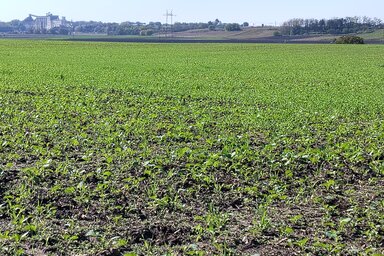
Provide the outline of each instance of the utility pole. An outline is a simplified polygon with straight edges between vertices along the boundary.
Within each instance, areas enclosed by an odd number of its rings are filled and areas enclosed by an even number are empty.
[[[168,37],[168,30],[169,26],[168,22],[170,18],[171,25],[170,23],[170,34],[172,38],[173,34],[173,17],[177,16],[173,14],[173,10],[169,11],[170,10],[166,10],[166,14],[164,15],[166,18],[165,33],[165,37]]]

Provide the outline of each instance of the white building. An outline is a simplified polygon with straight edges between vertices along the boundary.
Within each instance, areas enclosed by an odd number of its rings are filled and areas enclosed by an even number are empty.
[[[27,29],[33,29],[42,31],[43,30],[49,30],[53,28],[62,27],[66,27],[68,26],[68,22],[67,22],[65,17],[60,18],[56,15],[52,15],[51,13],[47,13],[46,16],[38,16],[30,14],[28,18],[27,18],[23,21],[24,25]]]

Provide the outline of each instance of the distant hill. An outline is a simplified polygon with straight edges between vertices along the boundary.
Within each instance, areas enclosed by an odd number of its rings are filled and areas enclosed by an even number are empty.
[[[229,40],[260,40],[265,39],[286,40],[290,40],[298,42],[305,42],[309,41],[318,42],[329,42],[341,35],[335,34],[324,34],[320,35],[316,34],[310,35],[282,36],[276,36],[280,32],[279,27],[249,27],[244,29],[241,31],[227,31],[223,30],[219,31],[211,31],[207,29],[199,29],[173,33],[173,37],[178,38],[220,40],[228,39]],[[372,41],[379,42],[384,42],[384,29],[378,29],[371,32],[361,33],[352,33],[348,35],[357,35],[363,38],[368,42]]]
[[[218,30],[214,31],[207,29],[199,29],[173,33],[173,37],[196,38],[200,38],[223,39],[256,39],[268,37],[273,37],[274,33],[278,31],[278,28],[274,28],[272,27],[268,28],[256,27],[247,27],[239,31],[232,31]]]

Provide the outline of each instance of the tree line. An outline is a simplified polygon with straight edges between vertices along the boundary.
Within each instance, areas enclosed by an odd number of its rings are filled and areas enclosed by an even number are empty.
[[[48,30],[39,30],[26,27],[24,21],[18,20],[13,20],[9,22],[0,22],[0,33],[12,33],[16,34],[20,33],[35,34],[58,34],[87,33],[115,35],[139,35],[148,36],[159,33],[168,32],[179,32],[200,29],[235,31],[239,31],[250,25],[247,21],[242,24],[234,23],[224,23],[217,19],[213,21],[203,22],[177,22],[172,25],[159,22],[149,22],[148,24],[140,22],[109,23],[92,21],[77,21],[69,23],[69,26],[65,26]],[[351,17],[328,19],[303,19],[297,18],[289,20],[283,23],[278,34],[287,35],[324,34],[346,34],[372,31],[384,27],[383,21],[377,18],[370,18],[365,16],[363,17]]]
[[[361,17],[351,17],[328,19],[303,19],[297,18],[289,20],[283,23],[281,27],[281,34],[286,35],[293,35],[316,34],[346,34],[362,32],[367,32],[384,27],[383,21],[377,18]]]
[[[49,29],[51,30],[37,30],[33,28],[27,29],[22,20],[13,20],[9,22],[0,22],[0,33],[12,33],[17,34],[21,33],[32,34],[60,34],[83,33],[105,34],[112,35],[141,35],[148,36],[156,33],[169,32],[181,32],[190,30],[201,29],[218,30],[237,31],[249,25],[246,21],[241,25],[237,23],[223,23],[218,19],[213,20],[215,21],[193,23],[193,22],[188,23],[184,22],[177,22],[172,25],[159,22],[149,22],[148,24],[140,22],[104,23],[106,22],[86,21],[77,21],[69,23],[69,26]]]

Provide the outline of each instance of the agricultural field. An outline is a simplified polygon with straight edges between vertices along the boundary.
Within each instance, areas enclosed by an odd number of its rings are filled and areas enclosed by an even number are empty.
[[[0,40],[0,255],[318,255],[384,255],[384,45],[314,45],[89,43],[54,41]]]

